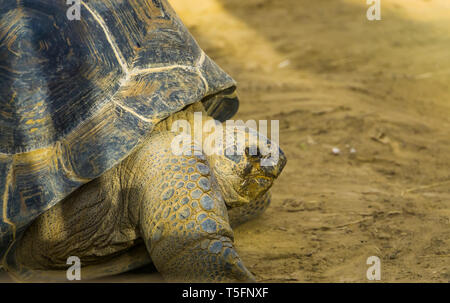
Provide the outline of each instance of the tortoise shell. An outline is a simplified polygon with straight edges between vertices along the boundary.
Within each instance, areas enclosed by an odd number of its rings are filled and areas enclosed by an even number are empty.
[[[99,176],[128,156],[151,132],[155,124],[192,103],[202,100],[209,114],[222,121],[234,115],[239,101],[234,96],[235,82],[204,53],[165,0],[83,0],[80,7],[81,20],[69,20],[67,13],[70,6],[59,0],[0,0],[0,259],[30,222],[82,185]]]

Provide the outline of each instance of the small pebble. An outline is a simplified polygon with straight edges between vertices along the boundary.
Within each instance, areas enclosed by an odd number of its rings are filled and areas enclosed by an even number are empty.
[[[340,150],[339,148],[335,147],[333,148],[332,149],[332,153],[335,155],[339,155],[341,151]]]
[[[286,60],[282,61],[280,64],[279,62],[278,68],[279,68],[281,69],[289,66],[291,62],[289,61],[291,60]]]

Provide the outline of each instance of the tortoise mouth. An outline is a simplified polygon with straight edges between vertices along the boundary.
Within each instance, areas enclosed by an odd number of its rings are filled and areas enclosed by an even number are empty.
[[[218,180],[218,182],[225,204],[229,207],[237,207],[242,206],[249,203],[251,201],[239,190],[240,188],[237,182],[233,182],[231,178],[223,178],[222,180]]]
[[[244,179],[240,178],[242,180],[236,180],[236,178],[224,178],[219,181],[219,186],[223,195],[224,200],[226,205],[230,207],[237,207],[242,206],[251,202],[263,196],[269,190],[272,185],[275,178],[260,174],[248,174]]]
[[[249,200],[255,200],[263,195],[269,190],[273,183],[275,179],[275,177],[264,175],[250,175],[245,179],[239,188],[238,191],[242,197],[243,196],[248,197]]]

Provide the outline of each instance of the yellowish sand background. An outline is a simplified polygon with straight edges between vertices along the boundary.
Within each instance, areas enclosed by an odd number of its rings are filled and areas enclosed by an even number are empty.
[[[241,104],[238,118],[280,120],[280,143],[288,158],[288,165],[273,189],[273,205],[262,218],[235,229],[237,247],[246,264],[260,281],[281,282],[366,282],[366,259],[373,255],[381,257],[382,281],[450,281],[450,0],[381,0],[382,20],[370,22],[366,19],[367,1],[361,0],[171,0],[172,5],[206,52],[238,81]],[[340,155],[332,155],[333,146],[340,149]]]
[[[273,205],[260,219],[245,224],[235,230],[236,245],[245,263],[260,282],[366,282],[367,257],[375,255],[381,258],[382,282],[450,282],[450,0],[382,0],[382,20],[370,22],[366,19],[366,0],[169,0],[208,55],[238,81],[241,105],[237,118],[280,120],[280,143],[288,158],[288,166],[273,188]],[[101,280],[115,282],[160,281],[161,277],[151,267],[140,271]],[[340,148],[340,155],[333,155],[331,149]],[[2,274],[0,280],[8,280]]]

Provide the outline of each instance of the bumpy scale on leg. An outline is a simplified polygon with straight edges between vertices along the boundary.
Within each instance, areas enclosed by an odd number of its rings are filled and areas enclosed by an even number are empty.
[[[169,281],[206,281],[210,282],[217,281],[225,282],[230,281],[254,281],[252,274],[247,270],[233,247],[233,233],[229,224],[227,210],[215,178],[211,173],[206,158],[202,156],[175,156],[170,149],[170,144],[175,135],[169,132],[163,132],[153,135],[150,141],[123,165],[134,175],[126,182],[134,187],[141,197],[128,197],[134,199],[140,199],[140,221],[141,231],[152,259],[159,272]]]

